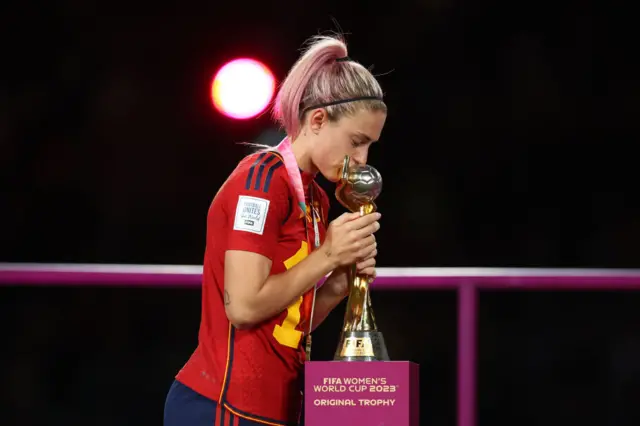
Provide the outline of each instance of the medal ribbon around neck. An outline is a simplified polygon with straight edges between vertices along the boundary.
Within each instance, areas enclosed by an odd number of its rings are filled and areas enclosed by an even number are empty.
[[[306,216],[306,206],[304,192],[301,175],[298,165],[291,147],[291,142],[289,137],[286,137],[275,149],[279,151],[283,158],[285,167],[295,190],[299,208],[301,209],[303,214]]]
[[[287,135],[275,149],[282,155],[285,168],[295,191],[298,205],[302,212],[303,222],[309,249],[309,253],[320,246],[320,238],[317,220],[318,219],[313,202],[313,189],[311,184],[309,190],[311,206],[310,205],[311,218],[314,229],[314,246],[313,250],[309,239],[309,235],[306,219],[306,203],[304,193],[304,189],[302,181],[301,172],[294,155],[290,138]],[[307,361],[310,360],[311,348],[311,335],[318,283],[315,283],[313,291],[313,296],[305,349]]]

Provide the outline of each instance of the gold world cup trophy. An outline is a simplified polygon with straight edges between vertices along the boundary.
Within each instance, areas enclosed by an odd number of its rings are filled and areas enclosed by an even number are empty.
[[[349,293],[343,327],[337,349],[334,356],[334,361],[388,361],[389,357],[382,334],[377,328],[371,302],[369,286],[371,282],[370,278],[356,273],[355,263],[348,271]],[[376,211],[375,199],[379,196],[382,188],[382,179],[380,173],[374,168],[368,165],[358,165],[350,168],[350,157],[346,155],[341,172],[341,177],[336,190],[336,197],[340,203],[352,212],[359,212],[362,216]]]

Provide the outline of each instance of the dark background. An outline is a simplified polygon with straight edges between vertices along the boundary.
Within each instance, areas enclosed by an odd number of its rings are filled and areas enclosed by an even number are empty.
[[[290,0],[274,2],[108,2],[63,0],[57,2],[15,1],[5,10],[0,109],[1,262],[200,264],[204,250],[206,210],[220,185],[247,150],[237,142],[257,140],[274,126],[267,115],[249,121],[233,121],[212,110],[208,89],[214,72],[230,58],[249,55],[265,61],[281,81],[307,37],[335,28],[333,17],[347,34],[350,56],[379,73],[389,108],[387,127],[369,157],[386,183],[378,204],[384,216],[379,236],[379,266],[498,266],[639,268],[640,209],[634,151],[639,94],[635,19],[630,10],[581,2],[361,1],[312,3]],[[200,297],[198,289],[66,288],[25,288],[8,286],[0,289],[0,315],[6,330],[2,340],[2,425],[160,425],[164,398],[170,382],[196,345]],[[634,293],[552,293],[490,292],[480,295],[479,425],[640,425],[640,297]],[[392,292],[375,297],[374,306],[393,359],[409,359],[421,364],[422,425],[455,425],[456,298],[453,292]],[[344,310],[341,305],[314,338],[316,358],[331,358]],[[336,202],[332,217],[343,212]]]

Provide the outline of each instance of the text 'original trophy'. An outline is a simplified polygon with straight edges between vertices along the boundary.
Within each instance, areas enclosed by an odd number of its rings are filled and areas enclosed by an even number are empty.
[[[389,357],[382,334],[377,329],[369,292],[370,278],[356,274],[356,266],[352,265],[348,273],[349,287],[349,293],[343,328],[338,346],[333,359],[339,361],[388,361]],[[340,203],[353,212],[358,212],[362,215],[373,213],[377,209],[374,201],[379,195],[382,189],[382,179],[380,173],[374,168],[368,165],[357,165],[350,168],[350,157],[346,155],[341,172],[341,177],[336,190],[336,197]]]

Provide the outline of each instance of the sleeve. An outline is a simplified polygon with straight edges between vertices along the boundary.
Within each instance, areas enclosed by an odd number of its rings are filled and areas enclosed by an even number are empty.
[[[273,260],[281,229],[289,213],[289,191],[285,168],[279,157],[274,154],[261,154],[247,167],[235,174],[226,197],[226,204],[228,227],[227,249],[255,252]]]

